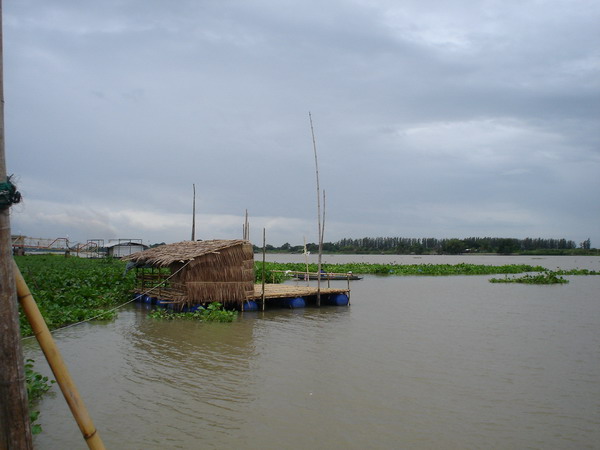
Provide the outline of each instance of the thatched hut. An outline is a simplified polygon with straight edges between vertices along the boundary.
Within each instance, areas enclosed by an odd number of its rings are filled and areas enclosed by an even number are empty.
[[[126,256],[123,260],[129,261],[137,268],[138,290],[142,292],[161,283],[160,287],[154,290],[151,295],[173,303],[180,307],[216,302],[231,307],[240,307],[244,301],[254,294],[254,259],[252,243],[245,240],[211,240],[207,241],[188,241],[164,245]]]

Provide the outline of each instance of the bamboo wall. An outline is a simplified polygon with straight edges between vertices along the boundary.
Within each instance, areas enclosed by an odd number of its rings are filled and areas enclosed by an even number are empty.
[[[238,306],[254,294],[254,256],[251,244],[240,244],[215,252],[199,256],[187,264],[180,262],[173,263],[170,267],[172,273],[177,273],[169,281],[166,287],[161,287],[157,297],[183,305],[190,305],[213,302],[217,301],[227,306]],[[175,272],[182,269],[179,273]]]

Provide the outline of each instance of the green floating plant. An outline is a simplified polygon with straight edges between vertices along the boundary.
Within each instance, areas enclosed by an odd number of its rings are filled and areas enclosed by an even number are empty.
[[[492,283],[510,283],[533,284],[543,285],[556,284],[565,284],[570,282],[559,275],[555,272],[547,271],[540,274],[534,274],[536,275],[529,274],[519,277],[510,277],[506,276],[505,278],[493,278],[489,280]]]
[[[149,313],[149,317],[154,319],[171,320],[179,319],[198,320],[205,322],[232,322],[237,316],[237,311],[223,309],[222,303],[214,302],[209,304],[206,308],[200,308],[193,312],[174,312],[159,308],[154,310]]]
[[[42,430],[41,425],[37,423],[40,413],[36,406],[41,397],[51,388],[51,385],[55,383],[55,380],[49,380],[48,377],[44,376],[33,369],[34,363],[34,359],[27,359],[25,366],[26,385],[29,407],[29,413],[31,424],[31,429],[33,434],[39,434]]]

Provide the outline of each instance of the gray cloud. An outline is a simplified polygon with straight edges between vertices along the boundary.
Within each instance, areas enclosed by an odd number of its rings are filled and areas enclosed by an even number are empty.
[[[564,237],[580,241],[588,237],[598,246],[598,228],[600,80],[599,28],[600,6],[592,1],[512,2],[391,2],[387,1],[281,2],[217,2],[115,1],[87,4],[31,0],[4,4],[4,25],[7,156],[9,171],[19,174],[27,206],[13,213],[13,227],[37,236],[67,232],[81,240],[92,238],[89,231],[168,242],[187,238],[191,205],[191,184],[195,182],[206,234],[216,237],[239,237],[244,209],[250,209],[254,241],[264,225],[274,244],[316,239],[316,195],[308,110],[314,114],[322,187],[327,192],[328,240],[366,235]],[[130,218],[136,215],[156,224],[148,227]]]

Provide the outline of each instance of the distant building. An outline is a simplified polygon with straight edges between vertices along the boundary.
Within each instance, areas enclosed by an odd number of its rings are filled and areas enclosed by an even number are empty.
[[[120,241],[116,242],[110,243],[105,246],[107,251],[107,257],[113,257],[118,258],[126,256],[148,249],[148,247],[140,242],[126,241]]]

